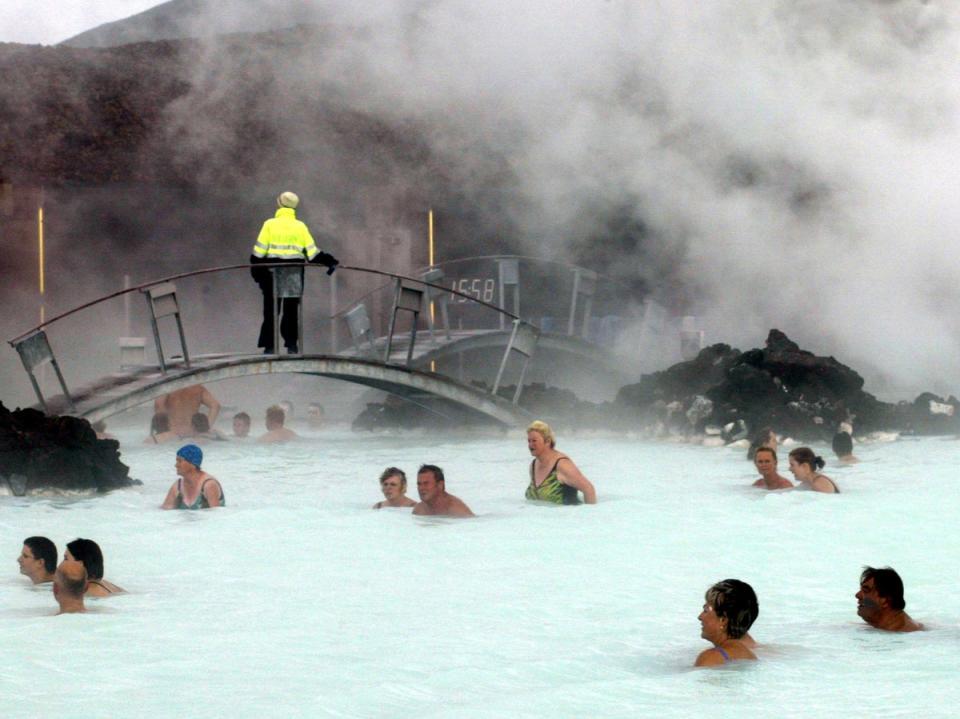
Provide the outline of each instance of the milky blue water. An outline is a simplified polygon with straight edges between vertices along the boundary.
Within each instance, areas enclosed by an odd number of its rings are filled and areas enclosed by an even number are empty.
[[[191,514],[157,509],[174,475],[173,447],[144,447],[122,432],[123,456],[144,486],[96,498],[0,498],[0,544],[9,561],[0,581],[0,703],[4,716],[48,717],[609,717],[952,716],[960,694],[955,654],[960,645],[960,599],[954,587],[958,554],[956,464],[960,443],[934,438],[857,447],[861,465],[829,470],[843,494],[767,493],[747,487],[755,476],[740,449],[652,443],[630,438],[562,437],[559,442],[598,488],[598,506],[548,508],[523,501],[529,461],[523,433],[477,439],[354,435],[332,430],[283,447],[223,442],[207,446],[205,468],[223,481],[228,508]],[[56,617],[49,588],[35,589],[16,570],[23,537],[46,534],[60,547],[77,536],[95,538],[106,551],[106,577],[129,590],[129,595],[89,602],[90,614]],[[690,665],[704,647],[697,620],[706,587],[727,576],[751,582],[760,599],[760,615],[751,633],[761,644],[760,661],[719,670],[693,670]],[[402,510],[371,511],[380,495],[376,476],[391,463],[411,472],[427,460],[446,469],[449,489],[480,515],[474,520],[419,519]],[[869,630],[856,615],[858,576],[863,564],[895,566],[905,580],[908,613],[933,629],[909,636]]]

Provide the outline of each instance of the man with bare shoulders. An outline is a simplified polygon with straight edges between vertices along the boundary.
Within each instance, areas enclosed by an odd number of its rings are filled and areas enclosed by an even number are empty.
[[[777,456],[774,449],[767,447],[760,447],[755,450],[754,459],[755,467],[762,477],[755,481],[752,486],[769,490],[791,489],[795,486],[786,478],[777,473]]]
[[[915,621],[904,611],[905,603],[903,596],[904,589],[902,581],[896,571],[889,567],[879,568],[868,567],[864,568],[860,578],[860,589],[855,595],[858,602],[857,614],[874,628],[894,632],[911,632],[924,629],[923,625]]]
[[[283,443],[298,438],[297,434],[284,426],[286,415],[282,407],[277,404],[268,408],[266,412],[265,423],[267,432],[259,437],[257,441],[261,443]]]
[[[38,536],[32,536],[24,540],[21,553],[17,560],[20,568],[20,573],[28,577],[33,584],[52,582],[56,568],[57,552],[55,544],[48,537]]]
[[[193,432],[191,422],[193,415],[199,412],[201,406],[207,407],[209,423],[211,427],[215,425],[221,406],[218,400],[200,383],[165,395],[155,400],[155,413],[164,413],[168,416],[170,428],[173,432],[183,437],[190,436]]]
[[[471,517],[475,516],[462,500],[446,492],[444,475],[442,469],[434,465],[425,464],[418,469],[417,484],[418,490],[421,501],[414,506],[413,514],[429,516]]]
[[[82,562],[74,560],[64,560],[56,570],[53,582],[53,594],[59,606],[58,614],[77,613],[85,613],[84,596],[87,585],[87,572]]]

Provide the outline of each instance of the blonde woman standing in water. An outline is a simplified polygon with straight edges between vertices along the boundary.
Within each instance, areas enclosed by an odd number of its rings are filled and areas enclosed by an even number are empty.
[[[534,458],[530,468],[530,482],[525,495],[527,499],[551,502],[557,504],[579,504],[578,490],[583,493],[583,502],[589,504],[595,504],[597,500],[594,486],[580,471],[569,457],[555,449],[555,436],[549,425],[537,419],[527,429],[528,450]]]

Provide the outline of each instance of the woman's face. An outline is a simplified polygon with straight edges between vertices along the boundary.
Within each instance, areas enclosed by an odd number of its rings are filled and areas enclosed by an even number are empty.
[[[705,601],[701,612],[698,618],[701,624],[701,637],[715,644],[719,644],[727,638],[726,633],[726,620],[718,617],[712,605]]]
[[[805,463],[798,463],[794,457],[789,457],[789,468],[791,472],[798,481],[809,481],[813,474],[813,472],[809,465]]]
[[[68,548],[64,553],[64,560],[67,561],[75,561],[75,559],[69,550]]]
[[[543,435],[536,431],[530,431],[527,433],[528,449],[531,455],[536,457],[540,455],[549,448],[549,446],[543,436]]]
[[[391,500],[399,497],[403,495],[405,488],[403,481],[399,475],[390,475],[381,482],[381,488],[384,495],[387,500]]]

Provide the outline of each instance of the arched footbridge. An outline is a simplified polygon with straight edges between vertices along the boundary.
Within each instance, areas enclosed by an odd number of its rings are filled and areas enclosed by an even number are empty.
[[[124,289],[75,307],[10,340],[31,380],[40,408],[50,413],[69,414],[94,421],[112,416],[182,387],[228,379],[275,374],[303,374],[336,379],[381,390],[449,418],[484,418],[502,426],[521,426],[531,419],[519,402],[527,369],[537,350],[569,354],[595,364],[600,372],[616,371],[616,364],[607,350],[572,333],[541,332],[538,326],[475,294],[442,285],[443,272],[431,267],[416,278],[362,267],[341,266],[335,276],[363,275],[378,286],[339,309],[336,281],[331,284],[326,351],[283,355],[242,352],[190,353],[182,316],[190,311],[178,295],[177,283],[193,278],[249,270],[249,264],[204,269],[163,278]],[[148,342],[133,343],[120,370],[68,387],[61,367],[80,359],[67,353],[56,354],[48,330],[75,317],[136,293],[145,296],[156,361],[146,361]],[[478,350],[500,353],[494,381],[485,385],[466,382],[435,369],[439,360]],[[314,265],[268,264],[274,274],[275,302],[290,296],[304,299],[305,273],[318,268]],[[490,317],[489,328],[451,328],[448,313],[448,302],[470,305]],[[338,329],[345,324],[350,338],[349,346],[339,347]],[[304,307],[300,311],[301,346],[308,344],[312,334],[303,332]],[[370,311],[375,292],[381,296],[380,317]],[[515,385],[511,398],[502,396],[506,380]],[[387,327],[382,335],[375,331],[371,316]],[[164,347],[165,342],[176,346],[172,352]],[[113,339],[105,331],[102,342]]]

